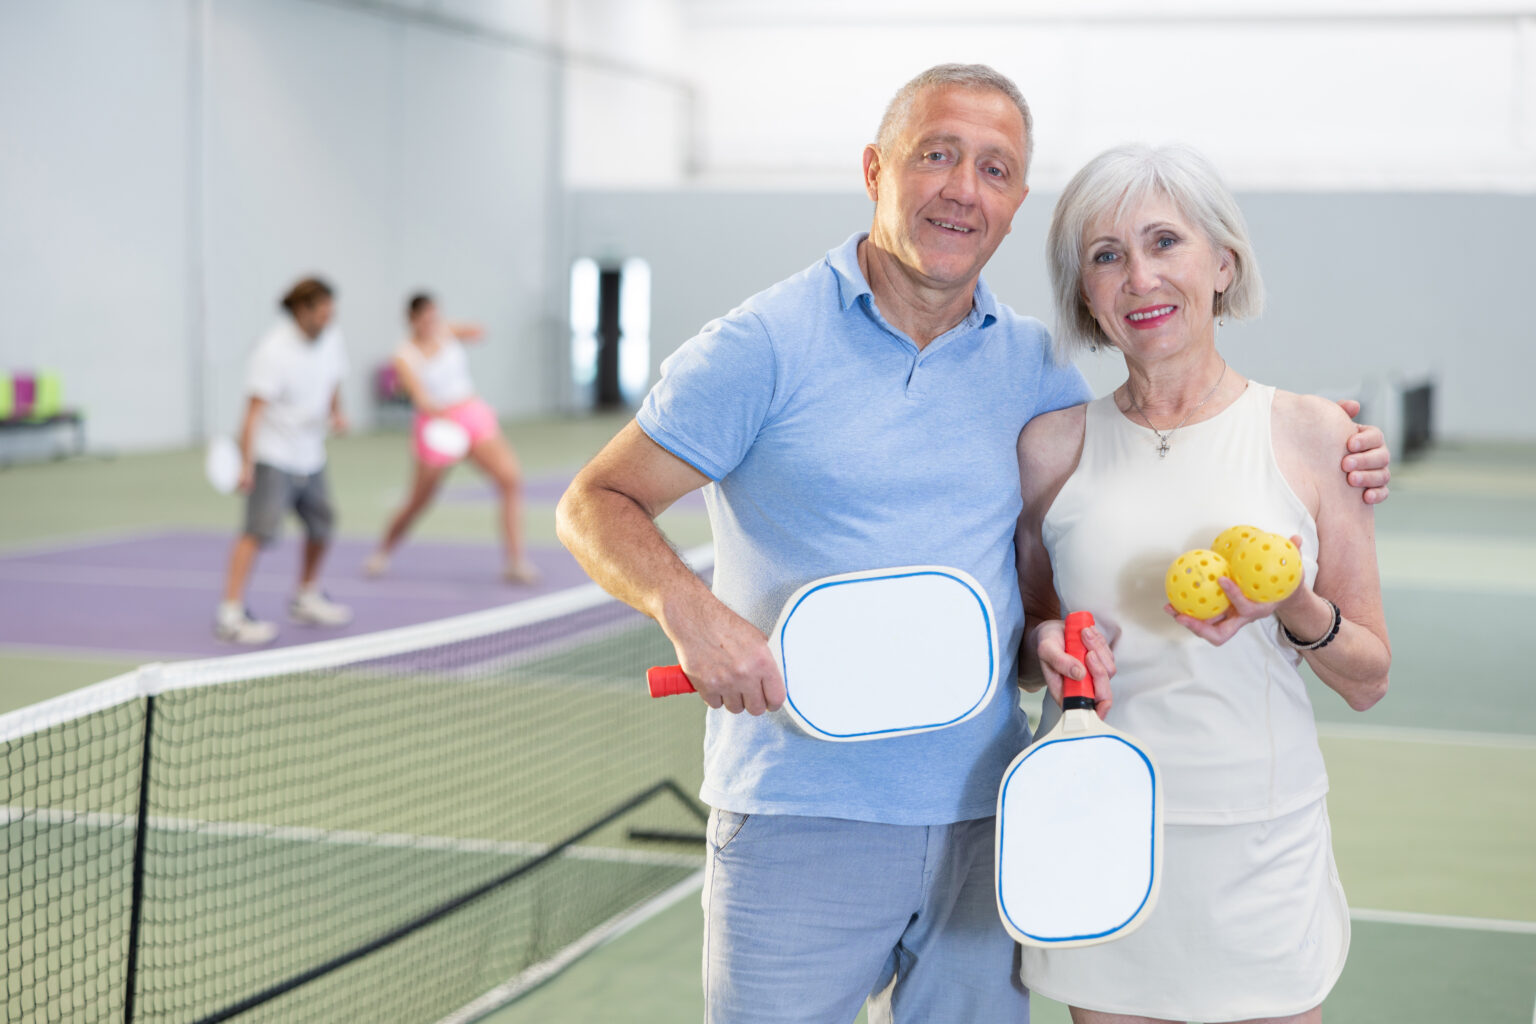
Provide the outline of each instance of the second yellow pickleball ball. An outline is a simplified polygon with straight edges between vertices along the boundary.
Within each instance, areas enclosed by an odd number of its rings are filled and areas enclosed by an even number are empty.
[[[1171,565],[1165,579],[1165,590],[1170,604],[1179,612],[1201,620],[1213,618],[1223,613],[1231,603],[1216,581],[1228,572],[1228,562],[1220,555],[1206,549],[1195,549],[1178,556]]]
[[[1250,525],[1236,525],[1225,530],[1215,538],[1210,549],[1230,561],[1238,545],[1253,537],[1263,534],[1262,530]]]
[[[1228,574],[1238,583],[1246,597],[1257,602],[1268,603],[1282,600],[1291,595],[1300,584],[1302,576],[1302,563],[1299,551],[1289,539],[1270,533],[1260,533],[1236,545],[1228,560]]]

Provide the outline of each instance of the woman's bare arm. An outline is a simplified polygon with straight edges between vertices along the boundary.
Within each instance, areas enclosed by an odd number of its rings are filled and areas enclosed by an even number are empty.
[[[1283,475],[1316,520],[1319,542],[1317,577],[1311,587],[1304,583],[1283,602],[1252,603],[1228,577],[1218,581],[1232,603],[1232,609],[1221,618],[1205,621],[1175,614],[1180,624],[1218,646],[1248,624],[1273,615],[1298,639],[1309,642],[1325,637],[1332,627],[1333,611],[1327,601],[1337,604],[1342,617],[1338,634],[1322,649],[1301,653],[1314,672],[1355,710],[1367,710],[1386,693],[1391,656],[1382,603],[1375,549],[1373,512],[1338,468],[1339,454],[1357,431],[1341,409],[1325,399],[1276,391],[1272,424],[1274,451]]]
[[[1086,407],[1079,406],[1041,415],[1030,421],[1019,436],[1018,449],[1022,508],[1015,539],[1019,586],[1025,614],[1025,625],[1020,654],[1021,686],[1034,691],[1044,682],[1056,700],[1060,701],[1062,673],[1081,678],[1076,662],[1065,654],[1062,615],[1054,585],[1053,570],[1041,536],[1042,521],[1059,492],[1076,467],[1083,447]],[[1083,633],[1088,650],[1088,666],[1094,678],[1100,716],[1108,712],[1112,700],[1109,681],[1114,671],[1113,657],[1103,632],[1096,627]]]
[[[1310,476],[1313,501],[1319,539],[1318,570],[1313,588],[1302,587],[1275,610],[1281,622],[1297,638],[1309,641],[1323,637],[1332,626],[1332,611],[1325,598],[1338,606],[1343,617],[1338,636],[1323,649],[1302,654],[1314,672],[1355,710],[1366,710],[1386,693],[1391,656],[1382,600],[1374,536],[1374,513],[1338,470],[1338,453],[1356,433],[1354,425],[1336,405],[1321,398],[1277,392],[1274,421],[1276,450],[1289,480],[1293,474]]]
[[[398,382],[409,398],[415,410],[423,415],[430,416],[440,411],[429,401],[421,384],[420,379],[410,361],[404,355],[396,355],[393,360]]]

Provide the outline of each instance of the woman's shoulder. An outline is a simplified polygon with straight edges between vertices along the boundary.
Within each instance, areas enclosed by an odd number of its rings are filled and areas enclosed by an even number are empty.
[[[1301,451],[1316,452],[1320,446],[1341,445],[1355,430],[1354,423],[1337,402],[1317,395],[1296,393],[1276,388],[1271,415],[1276,441],[1297,446]],[[1333,447],[1324,447],[1325,451],[1332,453]]]

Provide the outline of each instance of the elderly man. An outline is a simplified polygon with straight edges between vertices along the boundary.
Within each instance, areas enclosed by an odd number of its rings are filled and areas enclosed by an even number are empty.
[[[850,1022],[867,996],[875,1022],[1025,1021],[1029,1010],[992,897],[993,812],[998,778],[1029,735],[1011,682],[978,716],[946,730],[864,743],[830,744],[805,736],[777,713],[785,691],[764,638],[786,596],[813,577],[919,562],[963,568],[987,587],[1005,650],[1017,651],[1023,622],[1012,540],[1021,507],[1015,441],[1030,417],[1088,399],[1082,376],[1051,361],[1046,329],[998,302],[979,276],[1026,195],[1032,119],[1013,82],[986,66],[943,65],[924,72],[897,93],[863,158],[864,184],[875,205],[873,226],[713,323],[674,353],[637,417],[581,472],[560,504],[559,535],[596,581],[659,622],[708,706],[703,798],[710,806],[704,971],[708,1022]],[[717,550],[713,593],[679,560],[652,520],[681,495],[704,486]],[[1353,441],[1356,483],[1380,488],[1387,480],[1378,432],[1365,430]]]

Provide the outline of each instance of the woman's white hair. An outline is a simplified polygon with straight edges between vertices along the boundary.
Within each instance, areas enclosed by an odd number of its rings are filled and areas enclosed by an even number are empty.
[[[1083,238],[1088,225],[1109,211],[1117,221],[1149,196],[1165,196],[1215,248],[1230,251],[1234,263],[1232,284],[1224,291],[1213,295],[1213,314],[1241,319],[1257,318],[1264,305],[1264,289],[1245,220],[1237,203],[1210,161],[1195,149],[1182,145],[1150,146],[1137,144],[1115,147],[1096,156],[1072,178],[1056,203],[1047,237],[1047,258],[1056,307],[1055,349],[1058,359],[1066,363],[1084,348],[1112,344],[1089,311],[1082,293]]]

